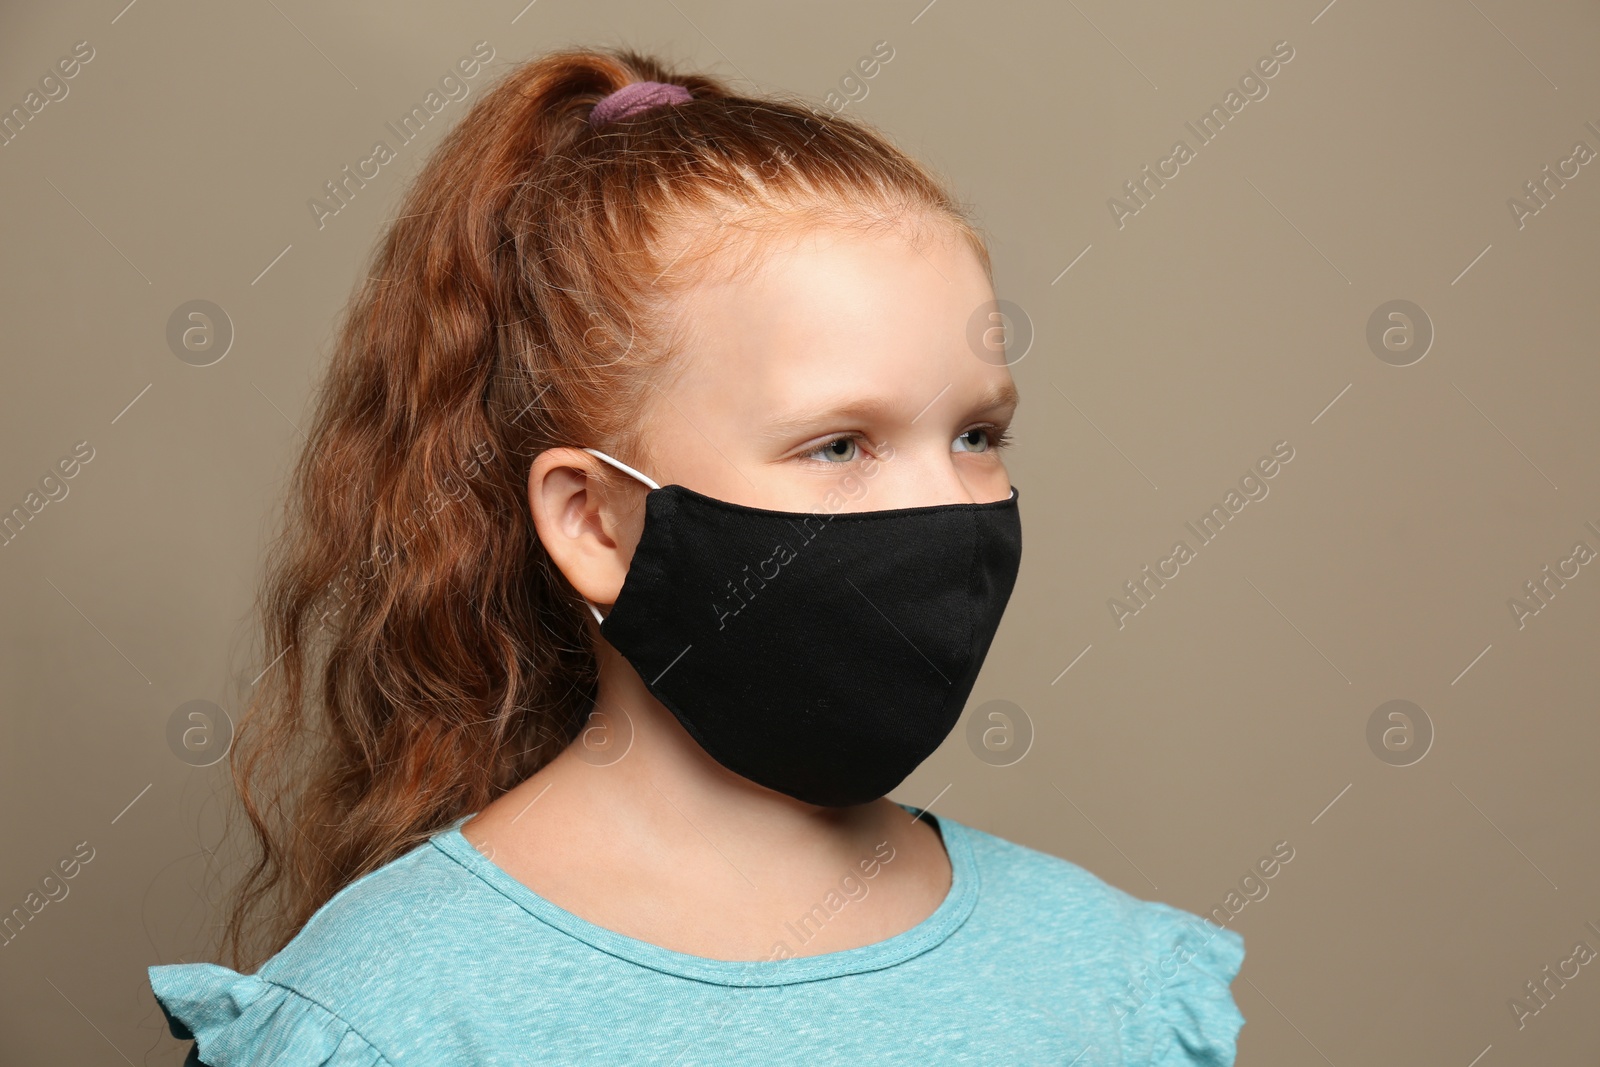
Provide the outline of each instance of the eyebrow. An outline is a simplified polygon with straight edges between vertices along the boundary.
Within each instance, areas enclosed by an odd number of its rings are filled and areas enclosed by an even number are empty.
[[[825,400],[817,409],[801,413],[782,415],[768,421],[762,432],[767,437],[786,437],[817,423],[844,418],[883,418],[896,406],[890,399],[880,396],[844,399],[831,406]],[[974,412],[985,412],[1008,407],[1014,409],[1020,405],[1020,395],[1014,383],[1008,380],[989,387],[973,401],[968,410]],[[929,401],[929,408],[942,396],[942,392]]]

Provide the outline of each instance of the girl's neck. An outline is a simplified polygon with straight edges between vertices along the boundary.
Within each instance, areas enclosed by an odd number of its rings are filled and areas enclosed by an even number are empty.
[[[716,959],[768,959],[781,942],[795,955],[812,955],[875,943],[918,924],[938,907],[950,889],[951,869],[942,842],[927,818],[914,820],[889,799],[841,809],[818,808],[752,784],[715,763],[632,676],[637,688],[602,686],[597,706],[609,710],[612,723],[595,728],[623,730],[619,744],[585,749],[583,738],[462,826],[461,833],[492,861],[542,897],[592,923],[667,948]],[[809,912],[831,893],[848,901],[815,937],[798,946],[787,924]]]

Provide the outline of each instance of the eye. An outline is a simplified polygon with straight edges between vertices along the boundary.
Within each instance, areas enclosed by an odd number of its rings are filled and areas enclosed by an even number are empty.
[[[984,452],[1003,448],[1012,442],[1009,429],[998,429],[994,427],[975,427],[954,438],[954,451]],[[975,436],[980,439],[974,441]],[[964,443],[968,447],[962,447]]]
[[[808,452],[802,454],[800,458],[808,458],[817,457],[821,463],[847,463],[857,459],[861,450],[854,435],[841,435]]]

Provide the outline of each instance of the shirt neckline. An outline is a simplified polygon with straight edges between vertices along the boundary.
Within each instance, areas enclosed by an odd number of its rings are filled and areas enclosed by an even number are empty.
[[[537,919],[605,953],[665,973],[725,986],[781,986],[892,967],[939,945],[963,924],[977,903],[980,881],[969,839],[962,824],[935,816],[932,812],[895,801],[907,813],[926,816],[939,832],[951,865],[952,881],[944,900],[928,917],[909,929],[875,943],[829,953],[785,959],[741,961],[718,960],[674,950],[601,927],[547,900],[479,852],[460,832],[460,827],[477,813],[468,813],[429,838],[441,851]],[[793,934],[782,939],[793,943]]]

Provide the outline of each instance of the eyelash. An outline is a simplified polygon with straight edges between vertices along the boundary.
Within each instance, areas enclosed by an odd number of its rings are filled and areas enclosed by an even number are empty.
[[[1009,427],[997,427],[991,425],[971,427],[958,437],[976,430],[986,431],[990,436],[989,448],[985,451],[998,451],[1006,448],[1013,443],[1014,439]],[[858,433],[844,433],[829,439],[798,457],[803,459],[813,456],[841,440],[855,440],[860,448],[867,440],[866,435]],[[816,462],[832,465],[838,465],[836,461],[818,460]]]

